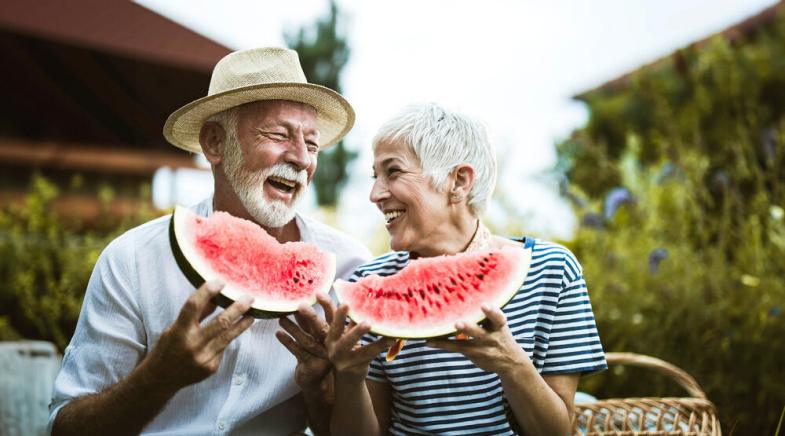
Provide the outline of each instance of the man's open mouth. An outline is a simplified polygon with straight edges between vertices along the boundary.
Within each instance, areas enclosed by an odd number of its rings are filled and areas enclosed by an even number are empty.
[[[266,180],[272,187],[283,192],[288,193],[292,193],[296,190],[298,183],[292,180],[286,179],[276,176],[269,176]]]

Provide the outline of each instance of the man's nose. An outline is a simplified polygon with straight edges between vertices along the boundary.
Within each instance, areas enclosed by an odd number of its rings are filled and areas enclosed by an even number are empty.
[[[295,167],[299,170],[303,170],[309,167],[311,159],[305,139],[302,135],[294,135],[289,147],[285,156],[285,161]]]

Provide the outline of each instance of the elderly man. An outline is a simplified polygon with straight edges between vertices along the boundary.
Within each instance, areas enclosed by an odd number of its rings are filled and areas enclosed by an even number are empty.
[[[324,359],[301,352],[291,337],[280,333],[275,341],[276,320],[254,320],[245,315],[251,301],[241,300],[218,312],[210,299],[220,291],[222,283],[207,283],[195,291],[178,268],[168,242],[169,215],[131,229],[108,245],[93,270],[74,337],[65,352],[62,369],[56,380],[50,416],[50,430],[56,434],[219,434],[223,433],[288,434],[304,430],[307,419],[317,433],[326,427],[329,410],[329,365]],[[337,254],[337,275],[345,276],[371,256],[361,244],[331,228],[296,213],[294,207],[315,172],[318,151],[339,141],[351,129],[355,113],[343,97],[330,89],[307,83],[295,51],[270,48],[233,52],[215,66],[208,95],[172,113],[163,130],[168,142],[191,152],[202,152],[211,164],[215,182],[213,195],[192,208],[204,217],[218,209],[256,222],[280,242],[305,241]],[[316,314],[311,310],[303,310],[299,327],[285,317],[280,324],[300,341],[307,334],[319,335]],[[297,359],[284,348],[298,354]]]

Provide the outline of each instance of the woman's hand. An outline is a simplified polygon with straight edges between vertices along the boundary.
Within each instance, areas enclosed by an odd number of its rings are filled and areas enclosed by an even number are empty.
[[[334,314],[324,342],[328,357],[335,369],[338,379],[360,381],[365,379],[371,360],[391,344],[390,340],[386,338],[381,338],[374,342],[361,347],[358,343],[362,336],[370,331],[370,327],[365,321],[358,325],[351,321],[347,329],[345,321],[350,308],[343,303]]]
[[[455,326],[458,332],[470,338],[465,340],[434,339],[426,341],[426,346],[443,349],[443,350],[461,353],[469,359],[478,367],[486,371],[493,372],[502,377],[511,375],[523,365],[530,361],[529,357],[516,341],[507,325],[506,317],[500,309],[483,305],[482,309],[487,318],[485,324],[485,329],[474,323],[458,322]]]

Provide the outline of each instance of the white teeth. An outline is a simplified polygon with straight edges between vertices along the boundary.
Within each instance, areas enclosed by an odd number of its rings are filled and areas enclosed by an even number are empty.
[[[384,215],[387,222],[389,222],[394,219],[403,214],[404,212],[405,211],[398,210],[397,211],[393,211],[385,212]]]
[[[269,179],[285,185],[289,187],[289,188],[293,188],[295,187],[297,182],[285,179],[275,176],[270,176]]]

